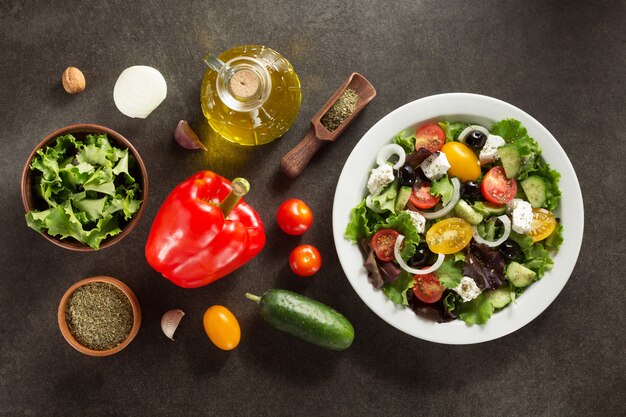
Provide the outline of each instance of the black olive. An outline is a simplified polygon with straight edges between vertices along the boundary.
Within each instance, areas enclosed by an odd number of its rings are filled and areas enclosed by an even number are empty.
[[[409,259],[407,263],[410,267],[415,268],[420,268],[432,265],[435,261],[435,255],[430,250],[428,246],[424,241],[416,246],[416,251],[412,258]]]
[[[414,169],[409,165],[405,165],[400,167],[397,173],[397,175],[400,185],[405,186],[412,186],[415,182],[416,178],[416,174]]]
[[[509,239],[500,245],[499,250],[503,257],[508,260],[522,262],[526,258],[519,244],[512,240]]]
[[[462,184],[460,192],[461,198],[466,199],[464,200],[474,201],[478,200],[481,196],[481,191],[480,186],[477,182],[469,181]]]
[[[473,130],[475,131],[470,132],[465,139],[465,144],[474,149],[478,149],[482,148],[485,144],[488,137],[483,133],[477,130]]]

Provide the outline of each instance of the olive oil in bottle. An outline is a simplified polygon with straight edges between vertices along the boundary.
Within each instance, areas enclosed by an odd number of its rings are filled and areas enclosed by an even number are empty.
[[[295,121],[301,102],[301,92],[299,79],[292,66],[286,59],[272,49],[258,45],[245,45],[232,48],[217,56],[210,55],[204,58],[208,66],[203,78],[201,88],[201,102],[202,110],[211,127],[227,140],[243,145],[252,146],[268,143],[283,135]]]

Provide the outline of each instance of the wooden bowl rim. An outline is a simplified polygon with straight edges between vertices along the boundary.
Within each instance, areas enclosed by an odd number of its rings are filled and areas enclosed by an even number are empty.
[[[89,356],[97,356],[95,357],[109,356],[119,352],[132,342],[139,330],[141,323],[141,309],[137,298],[134,293],[126,284],[115,278],[108,276],[95,276],[80,280],[68,288],[62,297],[58,307],[57,318],[58,324],[62,334],[66,341],[75,349],[80,352]],[[65,316],[65,312],[68,300],[75,290],[82,286],[94,282],[102,282],[112,284],[122,291],[129,299],[133,312],[133,324],[130,332],[127,338],[121,343],[113,348],[106,350],[96,350],[88,348],[79,343],[70,332]]]
[[[22,202],[26,213],[32,210],[34,205],[33,201],[31,181],[32,175],[30,168],[32,161],[38,150],[48,145],[59,136],[70,133],[105,133],[115,141],[129,149],[135,158],[141,173],[141,178],[137,180],[142,183],[142,203],[139,210],[119,234],[111,238],[105,239],[98,250],[101,250],[116,244],[129,234],[136,226],[144,211],[148,196],[148,177],[146,168],[143,160],[133,145],[124,136],[113,130],[104,126],[93,124],[74,124],[59,129],[45,136],[33,150],[27,160],[22,172],[21,181],[21,190]],[[89,252],[97,250],[75,240],[65,241],[50,235],[45,232],[38,233],[47,240],[60,247],[70,250],[82,252]]]

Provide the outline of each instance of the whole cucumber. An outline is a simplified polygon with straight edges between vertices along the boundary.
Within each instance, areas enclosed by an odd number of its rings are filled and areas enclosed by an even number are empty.
[[[260,297],[247,293],[246,297],[259,303],[259,312],[265,321],[276,328],[320,347],[331,350],[339,351],[344,350],[351,346],[354,338],[354,329],[350,322],[340,313],[326,305],[297,293],[291,291],[279,289],[271,289]]]

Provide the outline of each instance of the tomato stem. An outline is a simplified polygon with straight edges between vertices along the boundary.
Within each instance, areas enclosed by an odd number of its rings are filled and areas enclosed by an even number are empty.
[[[219,207],[223,214],[225,219],[238,203],[241,198],[249,192],[250,186],[248,181],[243,178],[235,178],[232,182],[232,188],[230,193],[226,197],[219,205]]]
[[[258,303],[261,301],[261,297],[254,295],[250,293],[246,293],[245,296],[247,298],[250,300],[254,301]]]

